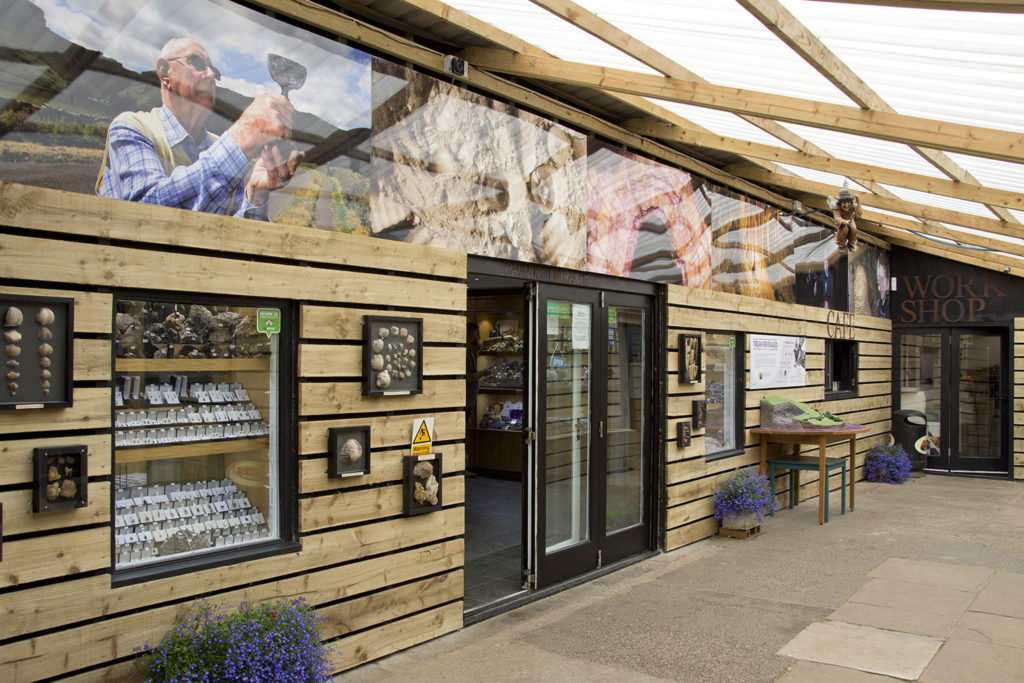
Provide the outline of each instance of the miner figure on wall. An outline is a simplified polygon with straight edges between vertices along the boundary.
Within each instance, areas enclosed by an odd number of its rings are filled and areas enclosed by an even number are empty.
[[[836,227],[836,243],[841,248],[847,248],[851,251],[855,251],[858,241],[856,219],[860,212],[860,201],[845,185],[839,192],[837,197],[829,197],[829,205],[833,213],[833,217]]]
[[[265,220],[269,192],[284,186],[292,178],[302,158],[301,152],[293,151],[285,158],[277,141],[289,138],[294,108],[284,96],[267,92],[257,95],[233,125],[219,138],[205,128],[216,99],[216,82],[221,76],[203,45],[188,37],[172,39],[165,44],[156,63],[156,73],[159,79],[162,105],[149,111],[125,112],[117,116],[109,127],[96,189],[98,195],[132,201]]]

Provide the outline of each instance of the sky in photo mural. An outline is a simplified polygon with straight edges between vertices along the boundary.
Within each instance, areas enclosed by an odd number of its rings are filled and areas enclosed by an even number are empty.
[[[305,83],[287,96],[295,110],[292,135],[282,149],[303,151],[306,155],[289,184],[271,192],[263,219],[353,231],[366,231],[366,168],[369,156],[370,96],[370,57],[362,52],[224,0],[156,0],[141,3],[110,0],[9,0],[0,11],[0,178],[86,193],[95,193],[110,121],[124,113],[148,112],[162,105],[157,60],[170,39],[186,37],[208,54],[206,61],[219,71],[212,111],[202,126],[214,135],[222,135],[263,90],[281,94],[268,69],[268,54],[284,55],[306,69]],[[107,196],[229,214],[229,203],[219,204],[158,192],[121,195],[103,192]],[[228,194],[237,192],[253,165],[222,163],[236,172],[223,183]],[[173,56],[170,61],[192,78],[191,48]],[[125,176],[135,183],[143,177],[134,166]],[[196,187],[196,194],[217,192],[219,188]]]

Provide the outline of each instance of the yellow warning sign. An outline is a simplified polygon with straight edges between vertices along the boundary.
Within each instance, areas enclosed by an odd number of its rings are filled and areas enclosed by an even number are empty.
[[[419,418],[413,421],[412,428],[412,432],[411,455],[425,455],[433,452],[432,445],[432,439],[434,428],[434,418]]]

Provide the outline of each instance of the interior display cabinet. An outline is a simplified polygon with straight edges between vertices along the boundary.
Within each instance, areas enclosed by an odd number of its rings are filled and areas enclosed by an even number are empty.
[[[137,297],[116,300],[113,403],[115,456],[114,543],[115,576],[143,568],[159,572],[281,550],[294,542],[294,522],[287,513],[294,507],[294,464],[283,461],[291,419],[281,400],[293,383],[290,312],[284,304],[256,304],[198,298],[158,299]]]

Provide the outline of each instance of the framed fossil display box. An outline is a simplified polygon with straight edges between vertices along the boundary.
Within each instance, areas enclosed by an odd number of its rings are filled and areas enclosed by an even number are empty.
[[[87,493],[88,481],[87,465],[88,459],[87,448],[82,446],[36,448],[33,453],[34,467],[33,512],[38,513],[71,508],[86,507],[88,503]]]
[[[423,387],[422,344],[422,318],[411,318],[364,316],[363,380],[363,396],[409,395],[422,393]]]
[[[0,408],[32,408],[70,407],[72,403],[73,371],[73,322],[74,302],[73,298],[0,295],[0,320],[3,336],[4,379],[0,388]]]
[[[371,471],[370,460],[370,426],[358,426],[354,427],[329,428],[328,439],[329,452],[327,470],[328,478],[338,478],[369,475]]]
[[[443,504],[442,491],[442,454],[433,454],[422,456],[404,456],[403,461],[403,515],[410,516],[428,513],[442,509]]]
[[[680,334],[678,338],[679,366],[679,381],[683,384],[692,384],[701,382],[702,348],[700,335]]]

